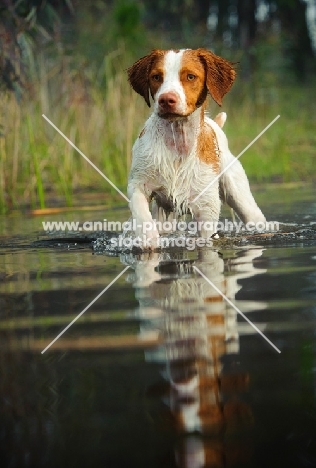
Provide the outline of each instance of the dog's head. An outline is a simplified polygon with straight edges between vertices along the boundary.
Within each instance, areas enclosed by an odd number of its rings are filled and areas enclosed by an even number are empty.
[[[150,107],[150,94],[154,100],[155,111],[160,117],[172,120],[177,118],[186,117],[203,104],[209,92],[217,104],[221,105],[223,96],[229,91],[235,79],[236,75],[234,64],[205,49],[184,49],[182,50],[154,50],[149,54],[135,62],[128,70],[128,78],[133,89],[145,99],[146,103]]]

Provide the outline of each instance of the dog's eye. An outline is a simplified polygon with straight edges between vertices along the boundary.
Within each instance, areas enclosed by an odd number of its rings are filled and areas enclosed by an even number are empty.
[[[197,77],[193,74],[189,74],[188,73],[187,78],[188,81],[192,81]]]
[[[161,80],[161,76],[158,74],[154,74],[156,75],[152,75],[152,77],[151,77],[153,81],[160,82]]]

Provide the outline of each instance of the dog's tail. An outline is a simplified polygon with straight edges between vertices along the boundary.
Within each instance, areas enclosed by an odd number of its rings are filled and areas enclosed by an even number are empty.
[[[213,120],[218,124],[220,128],[224,128],[223,127],[225,123],[227,118],[227,114],[225,112],[221,112],[216,115],[216,116]]]

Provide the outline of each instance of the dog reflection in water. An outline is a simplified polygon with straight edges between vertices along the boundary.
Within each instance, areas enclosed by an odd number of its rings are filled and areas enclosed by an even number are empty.
[[[198,252],[196,260],[176,260],[176,254],[156,253],[148,255],[143,254],[138,258],[132,255],[121,257],[122,262],[133,266],[134,271],[129,278],[134,284],[139,305],[137,313],[142,321],[140,336],[147,339],[157,340],[157,347],[152,351],[146,351],[146,360],[161,362],[166,385],[159,385],[163,399],[167,404],[175,427],[182,436],[175,454],[177,465],[182,468],[227,467],[242,462],[249,457],[249,449],[245,449],[246,443],[240,443],[240,439],[229,436],[252,424],[253,419],[250,407],[242,401],[242,393],[247,389],[249,377],[247,373],[241,371],[238,363],[239,341],[239,333],[255,333],[251,326],[241,321],[237,326],[237,313],[213,287],[193,269],[193,265],[200,269],[224,295],[235,302],[238,308],[244,312],[254,311],[266,307],[263,303],[244,301],[235,301],[236,293],[241,289],[238,280],[266,271],[254,267],[253,260],[261,256],[263,250],[254,248],[249,250],[230,251],[231,255],[224,259],[218,252],[211,250]],[[223,366],[223,358],[226,354],[227,364]],[[150,389],[152,393],[157,393],[158,387]]]

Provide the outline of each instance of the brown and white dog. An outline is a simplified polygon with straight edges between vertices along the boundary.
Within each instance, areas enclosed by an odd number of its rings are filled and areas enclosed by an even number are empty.
[[[227,138],[221,129],[227,114],[219,114],[215,121],[205,116],[205,107],[208,94],[221,106],[223,97],[230,89],[236,77],[236,73],[233,64],[205,49],[183,49],[181,50],[154,50],[148,55],[140,59],[128,69],[128,78],[133,89],[144,98],[149,107],[152,96],[154,103],[154,109],[133,147],[133,157],[128,184],[128,195],[130,199],[130,208],[137,225],[136,236],[144,234],[143,225],[151,222],[151,228],[146,230],[146,240],[155,244],[159,235],[158,230],[149,208],[150,200],[154,198],[157,204],[167,212],[174,212],[177,216],[190,211],[200,227],[201,235],[209,237],[216,232],[216,224],[219,219],[221,200],[225,201],[237,214],[243,222],[265,222],[265,218],[252,196],[247,177],[239,161],[229,151]],[[207,222],[215,227],[207,230],[202,227]]]

